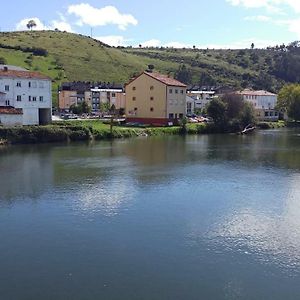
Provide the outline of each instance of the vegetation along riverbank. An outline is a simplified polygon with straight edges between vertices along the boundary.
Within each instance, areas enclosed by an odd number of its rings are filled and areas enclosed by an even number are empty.
[[[79,121],[67,121],[57,122],[46,126],[0,127],[0,144],[23,144],[61,142],[83,141],[87,141],[92,139],[96,140],[100,140],[120,138],[126,138],[142,136],[182,135],[185,134],[198,134],[221,133],[222,131],[219,127],[209,123],[189,124],[182,124],[181,126],[165,127],[148,127],[144,128],[113,126],[112,131],[109,125],[95,120],[91,121]],[[279,128],[285,126],[284,122],[269,123],[265,122],[257,124],[257,127],[263,129]],[[227,132],[230,132],[229,128]]]

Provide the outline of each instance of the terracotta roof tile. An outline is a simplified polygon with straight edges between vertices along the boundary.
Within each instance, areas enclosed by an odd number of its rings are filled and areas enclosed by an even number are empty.
[[[12,108],[14,107],[8,107],[4,106],[6,107],[0,107],[0,114],[23,114],[23,113],[22,109]]]
[[[256,90],[258,91],[252,90],[247,89],[239,92],[237,92],[237,94],[251,96],[276,96],[276,94],[266,91],[262,90]]]
[[[51,80],[50,78],[40,73],[36,72],[29,71],[11,70],[0,70],[0,78],[3,77],[17,78],[34,79],[44,79]]]
[[[184,87],[188,87],[185,84],[177,80],[166,75],[161,74],[159,73],[155,73],[145,72],[143,73],[165,84],[169,86],[175,86]]]

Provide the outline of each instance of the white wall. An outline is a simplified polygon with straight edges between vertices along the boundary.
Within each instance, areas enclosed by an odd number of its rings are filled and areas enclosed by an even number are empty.
[[[23,124],[23,115],[21,114],[0,114],[0,124],[2,124],[6,126],[10,126],[21,125]]]
[[[23,118],[23,125],[34,124],[39,124],[38,111],[39,108],[48,108],[52,111],[52,99],[51,80],[45,79],[23,79],[0,77],[0,91],[6,93],[0,105],[5,105],[5,99],[10,101],[9,105],[18,108],[22,108],[24,113]],[[9,86],[9,91],[5,91],[5,86]],[[17,101],[17,96],[21,96],[21,101]],[[22,86],[17,86],[19,82]],[[31,101],[29,101],[29,96],[31,96]],[[34,97],[36,97],[36,101],[33,101]],[[40,97],[43,97],[42,101],[40,101]],[[28,109],[32,109],[26,112],[24,111]],[[30,82],[31,86],[28,86]]]

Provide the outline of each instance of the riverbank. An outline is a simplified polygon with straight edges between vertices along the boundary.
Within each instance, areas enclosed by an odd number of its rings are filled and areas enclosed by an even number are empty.
[[[82,121],[75,120],[73,121],[66,121],[56,122],[51,125],[42,126],[4,127],[0,127],[0,144],[7,144],[5,143],[16,144],[49,143],[54,142],[86,141],[94,139],[95,140],[99,140],[145,136],[173,135],[190,134],[198,134],[219,133],[221,132],[220,128],[215,127],[214,124],[201,123],[195,124],[188,124],[184,127],[177,126],[167,127],[152,127],[142,128],[118,126],[113,126],[112,131],[109,124],[105,124],[96,120]],[[264,123],[258,124],[258,128],[265,129],[284,127],[284,123],[278,123],[273,124],[269,123]]]

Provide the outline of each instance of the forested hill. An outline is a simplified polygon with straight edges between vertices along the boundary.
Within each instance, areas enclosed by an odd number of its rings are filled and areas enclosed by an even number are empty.
[[[192,49],[154,48],[121,48],[113,48],[95,39],[77,34],[55,31],[25,31],[21,32],[6,32],[0,33],[0,63],[4,63],[21,66],[31,70],[39,71],[53,78],[53,90],[56,91],[59,84],[64,81],[100,81],[124,83],[130,79],[133,75],[142,71],[150,64],[155,65],[155,70],[175,76],[189,84],[206,85],[230,85],[236,87],[251,87],[261,89],[265,89],[276,92],[285,82],[300,82],[300,44],[295,42],[288,46],[283,46],[265,49],[223,50]]]

